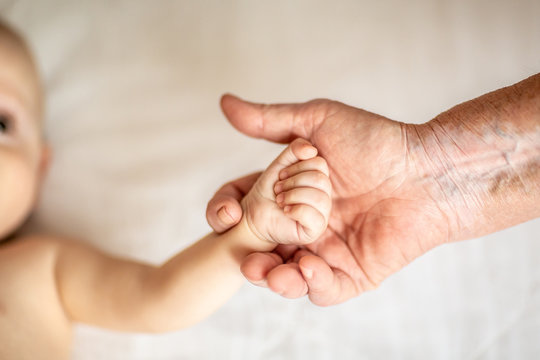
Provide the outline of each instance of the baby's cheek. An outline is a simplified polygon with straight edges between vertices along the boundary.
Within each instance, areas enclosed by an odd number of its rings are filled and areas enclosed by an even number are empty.
[[[13,155],[4,154],[0,154],[0,239],[8,235],[24,222],[26,218],[30,213],[32,209],[36,195],[37,181],[37,175],[35,170],[21,157]]]

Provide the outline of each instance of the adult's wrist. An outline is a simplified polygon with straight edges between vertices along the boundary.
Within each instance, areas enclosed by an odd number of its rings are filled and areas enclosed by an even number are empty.
[[[448,134],[443,131],[432,121],[422,124],[403,124],[402,128],[405,135],[407,151],[407,161],[409,165],[409,180],[416,193],[424,201],[426,208],[426,214],[433,215],[429,222],[435,222],[436,227],[440,229],[439,237],[431,240],[437,245],[448,242],[459,240],[464,226],[460,216],[464,211],[457,196],[458,192],[458,178],[461,177],[457,164],[452,160],[451,149],[447,143],[452,141]]]
[[[406,125],[408,152],[413,159],[423,186],[447,219],[449,231],[449,240],[460,240],[484,235],[527,220],[540,216],[540,207],[537,203],[540,196],[540,75],[536,75],[519,83],[500,89],[459,105],[439,115],[427,123],[419,125]]]

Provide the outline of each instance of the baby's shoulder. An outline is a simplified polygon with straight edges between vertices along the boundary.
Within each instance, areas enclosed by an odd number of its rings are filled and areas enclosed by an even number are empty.
[[[55,279],[55,264],[57,241],[52,238],[37,236],[24,236],[0,245],[0,336],[2,345],[5,338],[9,345],[7,349],[0,347],[0,358],[16,358],[9,355],[20,354],[20,349],[25,349],[25,353],[42,352],[32,358],[39,358],[46,355],[47,351],[62,351],[70,338],[71,328],[60,302]],[[28,338],[34,339],[29,343]]]

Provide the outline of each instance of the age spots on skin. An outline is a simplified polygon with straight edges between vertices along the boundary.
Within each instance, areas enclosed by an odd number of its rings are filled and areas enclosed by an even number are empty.
[[[539,177],[540,169],[540,159],[536,159],[538,160],[529,162],[519,169],[515,170],[508,170],[498,173],[493,179],[489,190],[490,194],[494,196],[506,193],[509,191],[518,191],[527,192],[532,184],[534,185]]]

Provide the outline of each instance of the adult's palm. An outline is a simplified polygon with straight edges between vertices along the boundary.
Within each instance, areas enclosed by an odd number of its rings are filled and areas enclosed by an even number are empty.
[[[431,248],[448,240],[448,220],[439,202],[433,199],[435,182],[426,162],[426,156],[418,130],[421,125],[406,125],[366,111],[328,100],[316,100],[301,104],[263,105],[246,102],[226,94],[222,99],[223,111],[233,126],[247,135],[282,143],[287,143],[298,137],[308,139],[328,162],[333,190],[333,205],[328,228],[318,240],[306,246],[283,246],[270,253],[255,253],[246,258],[242,266],[242,271],[248,280],[256,284],[266,286],[286,297],[300,297],[307,293],[313,303],[324,306],[339,303],[377,286],[386,278]],[[241,218],[238,202],[256,178],[256,174],[225,185],[208,204],[207,217],[211,226],[218,231],[223,231]]]

